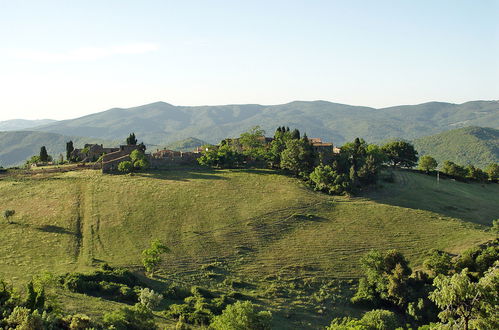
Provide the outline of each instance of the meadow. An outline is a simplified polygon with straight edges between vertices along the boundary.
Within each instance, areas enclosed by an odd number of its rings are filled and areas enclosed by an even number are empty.
[[[160,288],[165,283],[202,284],[224,292],[237,292],[274,312],[276,324],[286,327],[325,325],[334,314],[358,314],[359,310],[352,308],[338,292],[349,291],[343,283],[353,283],[360,275],[359,258],[371,249],[397,249],[404,253],[413,268],[420,268],[428,250],[434,247],[456,254],[469,247],[494,238],[489,228],[493,219],[498,218],[499,185],[464,183],[442,179],[438,184],[433,177],[407,171],[394,171],[394,183],[383,182],[361,197],[331,196],[313,191],[300,181],[271,170],[213,170],[194,169],[137,173],[130,175],[106,175],[94,170],[54,173],[35,172],[31,175],[3,175],[0,179],[0,204],[2,209],[16,210],[12,225],[3,220],[0,224],[0,278],[22,283],[43,272],[58,274],[75,271],[89,271],[104,263],[141,271],[141,252],[154,239],[161,239],[172,251],[165,255],[156,285]],[[119,304],[77,294],[66,293],[60,300],[67,310],[96,315]],[[336,297],[320,298],[323,290],[337,291]],[[326,306],[326,300],[336,308]]]

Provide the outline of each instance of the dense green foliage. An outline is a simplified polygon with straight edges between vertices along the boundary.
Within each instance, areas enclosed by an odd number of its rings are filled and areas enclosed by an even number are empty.
[[[390,165],[395,167],[397,166],[411,168],[417,163],[418,157],[413,145],[405,141],[393,141],[385,144],[380,148],[385,155]]]
[[[485,127],[469,127],[454,129],[430,136],[423,137],[415,140],[414,143],[417,150],[421,155],[430,155],[436,159],[438,163],[442,164],[446,160],[465,165],[472,165],[483,168],[492,163],[499,163],[499,131],[499,127],[489,128],[492,125],[484,124]]]
[[[118,168],[117,168],[119,172],[124,173],[130,173],[133,169],[133,165],[131,161],[123,161],[118,164]]]
[[[251,302],[247,301],[243,302],[239,301],[234,304],[227,306],[221,315],[214,317],[213,321],[210,325],[210,328],[217,330],[266,330],[271,329],[271,320],[272,316],[270,312],[262,311],[258,312],[255,307]]]
[[[427,173],[434,171],[438,166],[438,164],[436,160],[432,157],[428,155],[424,155],[419,158],[418,167],[418,169]]]
[[[130,157],[132,165],[135,170],[146,170],[149,166],[149,161],[147,157],[142,150],[136,149],[131,152]]]
[[[478,329],[496,329],[499,325],[499,320],[497,316],[497,304],[499,300],[499,241],[495,240],[483,245],[469,249],[459,256],[453,259],[447,253],[436,250],[432,250],[423,264],[428,273],[414,272],[410,269],[403,255],[396,251],[392,250],[382,253],[378,251],[372,251],[365,255],[361,262],[364,272],[364,276],[359,282],[357,293],[351,300],[355,303],[362,303],[368,306],[389,308],[397,312],[401,318],[415,326],[421,326],[430,322],[437,322],[437,317],[445,325],[451,325],[466,329],[472,326]],[[357,325],[356,320],[346,319],[337,319],[332,322],[333,329],[344,329],[346,325]]]
[[[71,154],[74,150],[73,140],[72,142],[70,139],[70,141],[66,143],[66,159],[67,161],[71,161],[72,160],[71,157],[72,157]]]

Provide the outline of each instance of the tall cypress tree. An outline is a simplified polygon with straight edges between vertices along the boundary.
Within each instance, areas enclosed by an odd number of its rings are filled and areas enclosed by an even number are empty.
[[[40,161],[43,162],[47,162],[49,158],[48,155],[47,151],[45,146],[42,146],[40,150],[40,155],[39,153]]]
[[[66,143],[66,160],[69,161],[71,160],[71,154],[74,150],[73,141],[70,140],[70,141]]]

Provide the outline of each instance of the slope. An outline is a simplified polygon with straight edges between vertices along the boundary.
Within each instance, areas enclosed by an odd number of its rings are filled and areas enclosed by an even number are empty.
[[[471,164],[483,168],[492,163],[499,163],[499,130],[494,128],[474,127],[466,127],[464,128],[451,130],[435,135],[420,138],[414,141],[416,148],[420,155],[431,155],[440,163],[449,160],[462,165],[466,165]]]
[[[460,198],[449,198],[444,201],[425,197],[433,182],[420,174],[404,173],[393,187],[397,197],[386,197],[385,189],[365,198],[333,197],[313,192],[294,179],[270,171],[242,170],[238,171],[184,171],[158,172],[132,176],[105,176],[96,171],[88,171],[26,176],[4,176],[0,182],[0,204],[3,208],[16,210],[15,224],[0,223],[0,275],[25,277],[40,270],[65,271],[89,267],[98,260],[117,265],[140,265],[140,253],[154,237],[161,239],[173,249],[164,266],[170,271],[182,272],[196,270],[203,264],[218,260],[236,262],[234,271],[243,276],[272,275],[296,266],[314,270],[315,274],[340,278],[358,276],[358,258],[371,248],[397,248],[403,251],[416,266],[420,263],[423,253],[432,246],[453,252],[489,238],[475,223],[489,224],[499,213],[497,207],[498,185],[478,185],[441,181],[438,194],[443,197],[451,191]],[[469,203],[461,206],[463,198]],[[412,205],[402,201],[412,200]]]

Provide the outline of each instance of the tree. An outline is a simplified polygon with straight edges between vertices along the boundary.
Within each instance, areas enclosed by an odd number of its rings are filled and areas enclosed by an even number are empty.
[[[389,162],[393,167],[397,167],[397,166],[410,168],[414,166],[418,160],[417,153],[413,145],[407,142],[403,141],[394,141],[386,144],[381,147],[382,150],[386,155]]]
[[[445,161],[443,164],[442,168],[442,172],[446,174],[447,175],[457,178],[465,178],[467,174],[467,170],[463,167],[450,161]]]
[[[360,330],[369,329],[374,329],[387,330],[396,329],[399,325],[399,321],[395,313],[387,310],[380,309],[376,309],[365,313],[361,319],[356,319],[348,317],[340,318],[334,318],[330,325],[326,330],[345,330],[356,329]]]
[[[39,157],[41,162],[48,162],[49,160],[49,156],[48,154],[45,146],[42,146],[40,150]]]
[[[331,194],[340,194],[349,193],[351,190],[351,185],[349,179],[345,174],[341,174],[336,171],[330,166],[321,164],[315,168],[313,172],[311,172],[309,177],[311,181],[314,185],[316,190],[323,191],[327,192]]]
[[[150,248],[149,248],[142,251],[143,258],[142,261],[144,266],[146,270],[149,274],[154,275],[155,272],[160,264],[162,260],[160,255],[169,251],[168,247],[166,246],[158,240],[151,241]]]
[[[384,253],[374,250],[372,250],[361,259],[361,267],[364,273],[364,276],[359,283],[358,291],[352,299],[353,302],[371,302],[378,303],[381,301],[389,302],[398,306],[404,308],[407,303],[407,282],[412,272],[405,257],[399,252],[395,250],[390,250]]]
[[[70,141],[66,143],[66,159],[68,162],[71,161],[71,154],[74,150],[73,141],[70,140]]]
[[[258,312],[253,304],[248,301],[238,301],[233,304],[226,307],[222,314],[214,317],[213,321],[210,325],[210,328],[217,330],[262,330],[271,329],[272,314],[267,311],[262,311]]]
[[[488,175],[479,168],[476,167],[472,165],[468,165],[465,170],[467,171],[466,177],[469,179],[475,180],[480,182],[484,182],[487,181],[488,177]]]
[[[118,164],[118,171],[124,173],[129,173],[132,171],[133,167],[133,165],[131,161],[123,161]]]
[[[439,307],[441,311],[438,316],[445,323],[450,323],[458,328],[469,329],[470,324],[479,323],[483,322],[483,318],[493,321],[494,315],[490,315],[491,311],[493,314],[497,305],[499,297],[499,269],[495,266],[482,278],[477,282],[472,282],[468,270],[464,269],[459,273],[449,276],[440,275],[434,279],[433,285],[437,288],[428,297]]]
[[[3,216],[6,220],[9,223],[13,223],[10,220],[11,217],[14,216],[15,212],[15,210],[12,210],[8,209],[4,211]]]
[[[232,168],[239,167],[243,160],[242,154],[234,150],[229,146],[229,145],[225,144],[219,147],[208,148],[208,150],[203,151],[202,156],[198,160],[198,164],[205,166],[211,166],[221,168]]]
[[[489,180],[494,181],[499,181],[499,164],[490,164],[485,168],[485,172],[488,174]]]
[[[432,249],[428,258],[423,261],[423,266],[432,277],[435,277],[439,275],[448,275],[448,274],[452,267],[452,262],[451,257],[448,253],[434,249]]]
[[[418,164],[418,169],[427,173],[429,173],[437,168],[438,164],[436,160],[432,157],[428,155],[424,155],[420,157]]]
[[[300,133],[298,129],[293,129],[295,130],[291,131],[291,139],[300,139]]]
[[[296,175],[302,174],[304,175],[310,173],[312,169],[307,162],[307,150],[305,144],[303,140],[291,139],[286,142],[285,147],[281,154],[281,161],[280,165],[282,169],[286,169],[292,172]]]
[[[144,153],[140,150],[136,149],[131,152],[130,156],[133,167],[134,168],[138,170],[144,170],[148,168],[149,166],[149,161]]]
[[[243,154],[248,157],[252,160],[264,160],[266,157],[265,132],[265,131],[260,128],[260,126],[254,126],[250,131],[242,133],[238,141],[242,150]]]
[[[137,140],[135,134],[133,133],[132,132],[126,140],[127,145],[135,145],[137,144]]]

